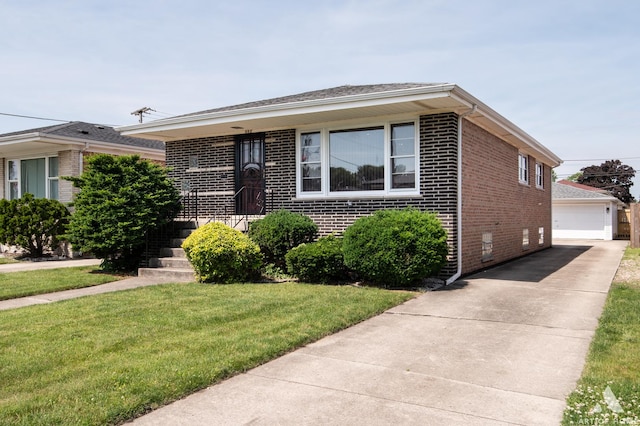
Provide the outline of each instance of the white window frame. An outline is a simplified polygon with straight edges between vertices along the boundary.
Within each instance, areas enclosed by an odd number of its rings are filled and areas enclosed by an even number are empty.
[[[541,162],[536,162],[535,165],[535,172],[536,174],[535,179],[536,183],[536,187],[541,189],[544,188],[544,166]]]
[[[59,166],[60,168],[59,157],[56,155],[46,155],[42,156],[36,156],[26,157],[10,158],[5,160],[5,198],[11,200],[11,183],[17,182],[17,194],[20,199],[22,196],[22,185],[21,176],[22,178],[21,162],[24,160],[45,159],[45,180],[44,184],[45,188],[45,198],[51,199],[50,183],[54,180],[59,181]],[[58,176],[49,176],[49,170],[50,166],[49,162],[51,158],[58,158]],[[10,174],[9,166],[10,162],[16,162],[17,166],[17,180],[9,180]],[[59,193],[57,198],[59,197]]]
[[[410,117],[410,119],[378,122],[370,122],[353,124],[346,126],[329,126],[321,128],[314,127],[297,129],[296,134],[296,197],[301,198],[372,198],[396,195],[399,196],[420,195],[420,161],[419,120]],[[329,138],[330,132],[335,131],[356,130],[371,127],[384,127],[384,189],[368,191],[339,191],[331,192],[329,184],[330,167]],[[413,188],[391,188],[392,181],[391,132],[391,126],[400,124],[414,124],[414,140],[415,182]],[[320,147],[321,187],[319,191],[302,192],[302,181],[301,162],[302,142],[301,134],[320,133]]]
[[[523,153],[518,153],[518,160],[519,182],[527,185],[529,182],[529,159],[528,155]]]

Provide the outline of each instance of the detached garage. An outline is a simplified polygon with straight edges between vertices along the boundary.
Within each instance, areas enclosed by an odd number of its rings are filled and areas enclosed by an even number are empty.
[[[617,209],[623,206],[622,202],[605,191],[568,181],[561,181],[552,185],[552,222],[553,238],[566,239],[589,239],[612,240],[617,234]]]

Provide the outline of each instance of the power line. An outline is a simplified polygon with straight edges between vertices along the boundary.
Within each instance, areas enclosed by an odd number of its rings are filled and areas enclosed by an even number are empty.
[[[607,161],[610,159],[605,159],[602,158],[598,159],[577,159],[567,160],[563,159],[563,162],[578,162],[597,161]],[[631,160],[640,159],[640,157],[626,157],[622,158],[615,158],[618,160]]]
[[[54,121],[67,123],[72,122],[69,120],[63,120],[50,118],[46,118],[33,116],[24,115],[16,114],[4,113],[0,112],[0,115],[7,116],[22,118],[34,119],[48,121]]]

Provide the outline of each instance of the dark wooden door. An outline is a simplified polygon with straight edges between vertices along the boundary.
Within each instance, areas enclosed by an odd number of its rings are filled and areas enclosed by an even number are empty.
[[[237,194],[236,203],[236,214],[250,214],[254,215],[264,214],[265,207],[264,196],[264,188],[265,184],[264,173],[264,134],[248,134],[240,136],[236,139],[236,158],[237,162],[236,175],[236,190]]]

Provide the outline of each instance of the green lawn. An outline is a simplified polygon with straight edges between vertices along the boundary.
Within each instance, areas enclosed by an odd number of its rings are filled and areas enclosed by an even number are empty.
[[[73,267],[53,269],[46,269],[31,271],[0,273],[0,300],[4,300],[21,297],[92,286],[118,280],[124,278],[121,276],[113,275],[100,272],[98,266],[91,266],[87,267]]]
[[[563,421],[564,425],[579,424],[599,425],[620,424],[640,424],[640,277],[622,282],[613,282],[606,304],[588,354],[587,361],[577,388],[568,398]],[[627,249],[624,258],[632,269],[640,272],[640,249]]]
[[[10,258],[0,257],[0,265],[14,263],[18,263],[18,261],[14,259]]]
[[[192,284],[167,284],[0,312],[0,424],[84,424],[117,424],[272,359],[293,349],[352,325],[413,297],[416,293],[347,286],[326,286],[289,283],[281,284],[208,285]]]

